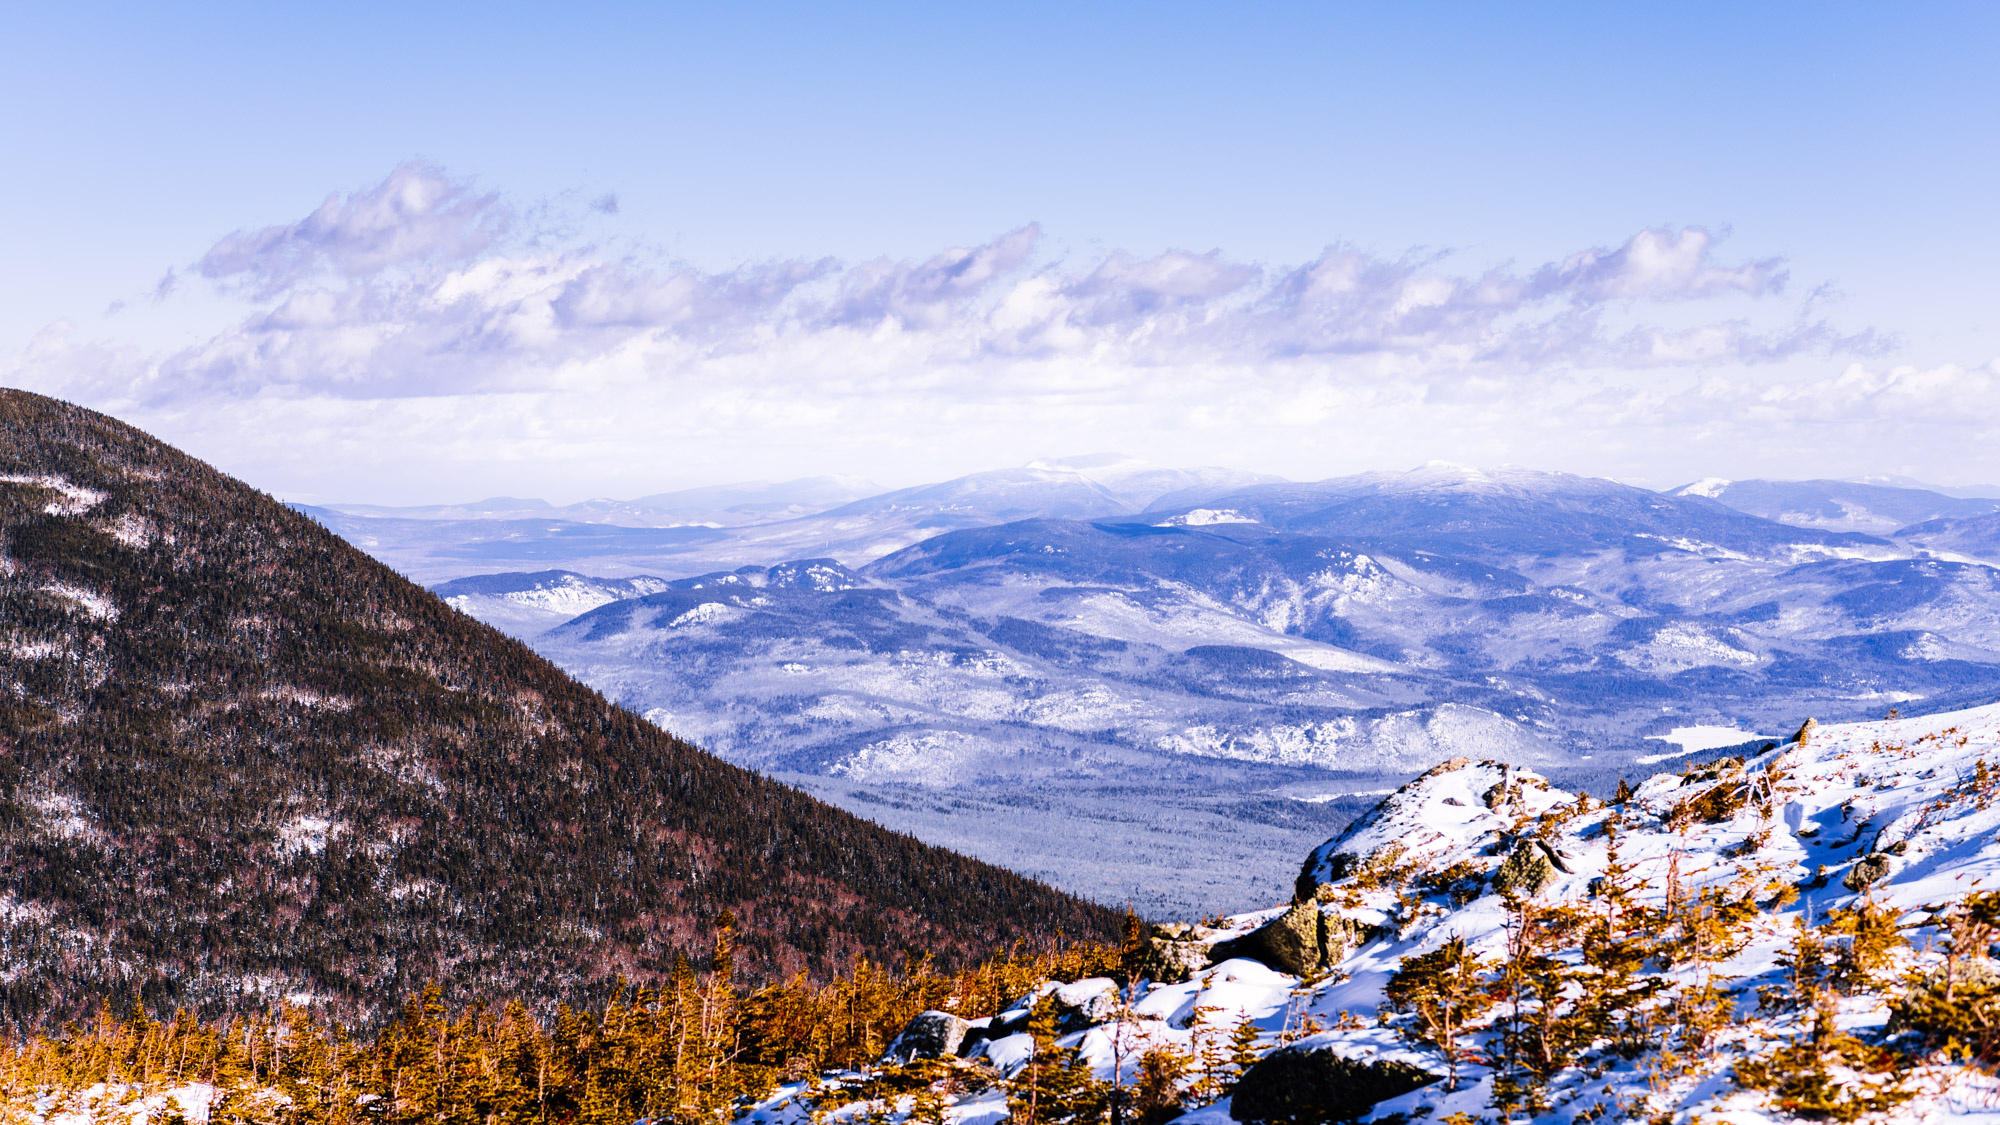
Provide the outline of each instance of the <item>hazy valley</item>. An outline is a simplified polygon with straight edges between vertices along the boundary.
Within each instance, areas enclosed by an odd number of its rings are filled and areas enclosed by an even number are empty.
[[[1106,456],[978,475],[762,522],[743,512],[651,501],[705,527],[665,529],[569,519],[529,523],[503,501],[413,514],[315,511],[347,537],[428,580],[451,605],[513,633],[631,710],[734,761],[791,781],[874,820],[1025,870],[1101,900],[1169,914],[1241,908],[1291,879],[1288,856],[1337,828],[1380,793],[1440,759],[1462,754],[1523,762],[1593,790],[1663,754],[1790,733],[1807,716],[1843,721],[1984,702],[2000,694],[2000,575],[1981,554],[1943,549],[1944,525],[1962,540],[2000,501],[1845,482],[1706,482],[1662,493],[1558,474],[1435,467],[1302,484],[1219,470],[1173,471]],[[740,486],[720,494],[785,502],[788,486]],[[797,482],[798,504],[832,503],[824,481]],[[644,508],[596,501],[565,513]],[[437,581],[452,565],[485,572]]]

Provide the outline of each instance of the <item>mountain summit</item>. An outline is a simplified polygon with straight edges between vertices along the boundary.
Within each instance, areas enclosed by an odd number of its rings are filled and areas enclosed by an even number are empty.
[[[922,949],[956,961],[1033,930],[1099,937],[1115,930],[1116,915],[1027,879],[874,826],[695,749],[610,704],[519,644],[464,616],[296,512],[160,442],[102,415],[23,392],[0,393],[0,868],[4,872],[0,1004],[17,1025],[61,1018],[102,996],[221,1009],[287,996],[320,1000],[356,1017],[426,981],[545,1001],[598,992],[616,976],[654,980],[707,948],[717,916],[732,911],[740,928],[739,969],[764,978]]]

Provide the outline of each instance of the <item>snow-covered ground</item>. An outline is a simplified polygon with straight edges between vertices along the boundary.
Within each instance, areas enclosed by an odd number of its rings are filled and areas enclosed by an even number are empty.
[[[1409,1020],[1380,1018],[1387,983],[1407,959],[1461,940],[1494,977],[1523,918],[1491,886],[1494,874],[1524,842],[1545,841],[1554,860],[1537,889],[1516,891],[1545,916],[1568,909],[1587,921],[1611,910],[1651,910],[1664,940],[1691,903],[1741,903],[1726,941],[1702,956],[1653,954],[1641,970],[1660,982],[1642,1006],[1663,1017],[1658,1034],[1673,1037],[1679,997],[1712,985],[1726,996],[1722,1017],[1694,1043],[1664,1038],[1635,1053],[1582,1045],[1574,1064],[1551,1077],[1535,1119],[1568,1124],[1597,1118],[1755,1123],[1787,1119],[1773,1092],[1736,1081],[1737,1066],[1811,1038],[1815,1011],[1759,1001],[1759,989],[1781,985],[1800,932],[1864,903],[1892,914],[1907,939],[1867,981],[1824,994],[1837,1029],[1869,1044],[1889,1038],[1902,1060],[1877,1076],[1831,1064],[1831,1083],[1896,1083],[1908,1099],[1872,1116],[1898,1122],[2000,1122],[2000,1084],[1989,1071],[1927,1051],[1910,1034],[1893,1038],[1888,1022],[1894,997],[1944,961],[1938,920],[1969,894],[2000,890],[2000,788],[1980,766],[2000,764],[2000,704],[1933,716],[1819,727],[1764,754],[1646,778],[1619,807],[1564,792],[1527,769],[1469,759],[1447,763],[1399,790],[1310,858],[1317,912],[1368,936],[1320,975],[1302,980],[1249,958],[1222,960],[1183,982],[1136,985],[1129,1005],[1055,1041],[1079,1049],[1101,1079],[1110,1079],[1150,1045],[1190,1050],[1246,1021],[1258,1030],[1257,1051],[1325,1052],[1371,1064],[1393,1059],[1442,1076],[1447,1068],[1438,1047],[1415,1039]],[[1377,1104],[1364,1121],[1446,1120],[1458,1113],[1493,1122],[1500,1049],[1494,1038],[1494,1011],[1462,1033],[1459,1084],[1437,1081]],[[1033,1042],[1018,1035],[988,1041],[969,1053],[1004,1074],[1023,1065]],[[1005,1102],[992,1091],[956,1099],[946,1117],[957,1125],[998,1121]],[[751,1110],[750,1119],[772,1125],[804,1121],[799,1088],[788,1088]],[[1245,934],[1287,911],[1277,906],[1226,920],[1206,940]],[[1230,1120],[1226,1099],[1181,1118],[1196,1125]],[[909,1108],[874,1104],[835,1111],[903,1117]],[[1986,949],[1968,953],[1978,972],[1996,971]],[[1442,872],[1450,872],[1460,894],[1439,893]],[[1090,980],[1069,986],[1077,994],[1111,985]],[[1577,964],[1576,950],[1557,948],[1557,960]]]

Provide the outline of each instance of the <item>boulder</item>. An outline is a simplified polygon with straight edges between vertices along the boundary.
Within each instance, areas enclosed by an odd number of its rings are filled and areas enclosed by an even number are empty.
[[[1190,940],[1179,940],[1155,937],[1149,940],[1147,957],[1141,969],[1141,975],[1147,979],[1161,983],[1180,983],[1186,981],[1210,963],[1211,945],[1205,942]]]
[[[917,1059],[932,1059],[950,1057],[957,1054],[966,1037],[969,1026],[969,1022],[948,1012],[930,1010],[915,1016],[888,1046],[883,1061],[888,1063],[907,1062]]]
[[[969,1058],[980,1042],[996,1040],[1028,1031],[1037,1005],[1047,1003],[1053,1007],[1059,1034],[1067,1034],[1103,1023],[1115,1014],[1122,996],[1116,982],[1108,978],[1088,978],[1071,984],[1048,981],[1016,1000],[995,1016],[970,1023],[970,1030],[958,1052]]]
[[[1538,893],[1555,880],[1557,869],[1539,840],[1522,840],[1501,864],[1493,877],[1492,887],[1495,893],[1505,894],[1510,892],[1530,896]]]
[[[1316,1125],[1356,1120],[1377,1103],[1440,1080],[1441,1076],[1404,1063],[1392,1061],[1359,1061],[1346,1058],[1326,1048],[1295,1044],[1268,1054],[1244,1072],[1234,1092],[1230,1112],[1233,1119],[1245,1122],[1284,1122],[1293,1125]]]
[[[1863,856],[1855,862],[1843,880],[1843,885],[1851,891],[1860,892],[1888,875],[1891,870],[1890,858],[1882,852]]]
[[[1284,973],[1304,977],[1319,971],[1326,964],[1326,951],[1322,933],[1321,912],[1315,902],[1294,904],[1287,912],[1246,935],[1216,944],[1210,952],[1211,964],[1234,958],[1249,958]]]
[[[1121,999],[1118,987],[1110,978],[1091,978],[1055,988],[1051,995],[1055,1006],[1060,1034],[1067,1034],[1103,1023],[1116,1013]]]

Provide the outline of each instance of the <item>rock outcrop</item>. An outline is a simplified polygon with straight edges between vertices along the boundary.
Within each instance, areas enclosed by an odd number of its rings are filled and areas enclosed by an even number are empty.
[[[1313,1125],[1356,1120],[1377,1103],[1438,1081],[1443,1077],[1399,1061],[1357,1061],[1343,1056],[1326,1047],[1301,1043],[1276,1050],[1254,1064],[1243,1075],[1235,1091],[1230,1110],[1231,1117],[1242,1122],[1285,1122],[1294,1125]]]
[[[1379,875],[1389,867],[1427,858],[1410,851],[1414,826],[1433,830],[1418,834],[1433,842],[1470,835],[1492,837],[1512,830],[1519,817],[1540,815],[1557,803],[1575,799],[1550,787],[1544,778],[1532,771],[1500,762],[1452,758],[1400,788],[1340,834],[1308,855],[1295,882],[1294,901],[1311,901],[1321,889],[1374,869]]]
[[[1257,961],[1279,971],[1302,977],[1316,974],[1326,962],[1322,933],[1321,913],[1315,902],[1296,903],[1283,914],[1246,935],[1216,944],[1210,953],[1215,962],[1241,957]]]
[[[1181,923],[1154,926],[1148,937],[1148,952],[1140,974],[1151,981],[1166,983],[1182,983],[1209,964],[1214,941],[1211,932]]]
[[[1210,964],[1243,957],[1295,976],[1313,977],[1339,962],[1373,935],[1371,929],[1352,920],[1325,913],[1317,902],[1295,903],[1283,914],[1243,936],[1217,943],[1209,951]]]
[[[905,1063],[918,1059],[944,1058],[956,1055],[965,1039],[970,1025],[966,1020],[947,1012],[932,1010],[918,1014],[889,1045],[884,1055],[884,1062]]]

